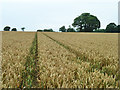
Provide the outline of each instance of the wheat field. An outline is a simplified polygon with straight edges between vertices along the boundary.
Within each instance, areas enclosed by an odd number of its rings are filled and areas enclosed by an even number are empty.
[[[2,42],[3,40],[2,45],[2,87],[4,88],[8,87],[6,88],[17,88],[19,85],[22,79],[21,78],[22,73],[21,75],[22,70],[24,70],[25,69],[24,64],[26,62],[26,58],[29,52],[29,49],[32,43],[35,33],[30,33],[26,32],[28,33],[20,32],[2,32]]]
[[[3,36],[2,43],[2,85],[3,88],[17,88],[21,87],[28,88],[26,87],[48,88],[118,88],[120,80],[119,76],[118,59],[118,34],[114,33],[115,34],[105,33],[69,33],[47,32],[37,32],[35,37],[35,32],[2,32]]]
[[[98,69],[102,69],[103,72],[107,72],[110,75],[115,75],[117,73],[118,69],[118,62],[119,64],[118,55],[118,34],[109,34],[111,33],[105,34],[101,33],[97,34],[93,33],[61,33],[63,34],[57,33],[47,33],[47,35],[53,38],[58,41],[67,46],[73,50],[74,50],[79,54],[77,55],[81,57],[80,58],[84,57],[82,58],[86,57],[85,62],[87,59],[87,61],[92,63],[92,64],[96,66],[97,64],[98,68]]]
[[[40,34],[38,34],[38,38],[39,44],[38,43],[39,49],[38,48],[39,53],[40,69],[39,81],[41,84],[40,86],[52,88],[54,87],[71,88],[78,88],[76,87],[83,88],[98,88],[96,87],[102,88],[106,87],[107,88],[114,88],[118,86],[118,82],[115,81],[117,70],[117,66],[118,62],[117,52],[115,50],[117,50],[117,34],[109,36],[107,36],[101,35],[103,36],[89,35],[91,34],[86,35],[86,34],[82,36],[80,34],[79,36],[74,33],[66,34],[68,33],[44,33],[58,41],[61,41],[58,43],[57,41],[57,43],[53,40],[44,35]],[[111,61],[106,61],[105,56],[99,57],[96,52],[97,50],[92,49],[94,48],[96,49],[103,48],[104,50],[103,46],[108,44],[113,41],[114,41],[114,44],[112,45],[116,48],[110,48],[114,50],[113,52],[114,53],[109,52],[107,53],[108,55],[113,53],[113,57],[111,58],[109,57]],[[87,58],[90,59],[86,61],[81,59],[76,58],[76,53],[71,53],[69,50],[65,49],[65,46],[63,47],[60,42],[61,42],[66,45],[77,51],[80,46],[81,46],[82,49],[80,49],[79,53],[86,53],[83,55],[91,55]],[[108,62],[108,65],[104,66],[103,66],[101,70],[95,67],[90,67],[93,65],[92,64],[96,65],[98,61],[99,64],[99,62],[103,63]],[[110,38],[113,40],[110,41],[106,42],[104,41],[106,38]],[[101,43],[99,42],[104,42],[101,47],[97,48],[97,45],[99,45],[100,47]],[[93,59],[94,60],[94,63],[90,63],[93,61],[89,61]],[[104,71],[103,72],[104,68],[108,70],[110,71]],[[107,49],[107,48],[103,53],[104,56]],[[114,64],[112,60],[114,60],[113,58],[115,58],[115,59]],[[91,43],[93,43],[93,47],[92,45],[90,46]],[[101,49],[98,51],[102,52]],[[108,48],[111,47],[113,46],[109,46],[108,47]],[[97,57],[99,59],[94,59]],[[93,54],[93,57],[90,56]],[[88,39],[88,43],[87,41]]]

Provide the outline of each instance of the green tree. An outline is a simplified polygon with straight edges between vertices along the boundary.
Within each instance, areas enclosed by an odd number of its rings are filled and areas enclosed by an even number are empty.
[[[65,26],[61,26],[63,27],[59,28],[59,31],[66,32],[66,30]]]
[[[25,27],[20,28],[22,29],[23,32],[25,28]]]
[[[68,27],[67,32],[74,32],[76,31],[72,28],[71,27],[70,25],[69,28]]]
[[[88,32],[92,32],[92,31],[100,28],[100,22],[96,16],[90,15],[90,13],[82,13],[81,15],[75,18],[73,24],[72,25],[73,27],[77,27],[78,32],[79,31]]]
[[[7,25],[4,29],[4,31],[10,31],[10,27],[8,26]]]
[[[45,29],[42,31],[47,32],[53,32],[53,29]]]
[[[47,29],[51,31],[49,32],[54,32],[53,29]]]
[[[106,28],[106,32],[118,32],[118,29],[116,24],[115,23],[111,23],[107,25]]]
[[[16,30],[18,29],[14,28],[10,31],[18,31]]]

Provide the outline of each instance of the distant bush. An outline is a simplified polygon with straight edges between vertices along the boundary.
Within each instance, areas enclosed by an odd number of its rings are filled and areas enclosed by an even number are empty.
[[[106,32],[118,32],[118,27],[115,23],[111,23],[109,24],[108,24],[106,28]]]
[[[37,32],[43,32],[43,30],[37,30]]]
[[[18,31],[16,30],[18,29],[14,28],[10,31]]]
[[[94,30],[94,32],[106,32],[106,30],[104,29],[96,29],[98,30]]]
[[[22,27],[21,30],[24,31],[25,27]]]
[[[68,32],[77,32],[72,28],[68,28],[67,31]]]
[[[47,32],[53,32],[53,29],[45,29],[42,31]]]
[[[64,32],[66,32],[66,30],[65,26],[61,26],[63,27],[59,28],[59,31]]]
[[[7,25],[4,29],[4,31],[10,31],[10,27],[8,26]]]

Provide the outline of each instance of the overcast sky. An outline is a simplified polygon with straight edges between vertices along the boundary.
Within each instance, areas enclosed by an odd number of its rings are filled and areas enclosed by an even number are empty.
[[[107,24],[113,22],[117,24],[118,24],[118,1],[120,0],[1,0],[0,3],[0,30],[4,30],[2,29],[6,26],[9,26],[13,28],[16,27],[19,31],[21,27],[25,27],[27,31],[35,31],[38,29],[47,29],[51,28],[56,31],[58,31],[60,27],[64,25],[68,28],[68,26],[72,24],[74,19],[75,18],[83,13],[87,12],[98,17],[98,18],[101,22],[101,28],[105,28]]]

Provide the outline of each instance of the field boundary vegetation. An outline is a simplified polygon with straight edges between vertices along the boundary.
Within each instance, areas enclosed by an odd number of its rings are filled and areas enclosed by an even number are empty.
[[[95,68],[96,70],[100,70],[101,73],[105,73],[103,74],[106,75],[104,74],[113,75],[113,77],[114,79],[116,75],[116,80],[117,82],[118,74],[117,77],[115,72],[114,74],[106,70],[104,70],[101,68],[107,66],[107,63],[106,65],[107,62],[102,64],[103,63],[95,62],[93,61],[95,60],[88,60],[87,56],[84,55],[86,54],[81,54],[81,53],[75,50],[68,46],[57,40],[56,40],[48,35],[44,33],[43,34],[49,38],[54,41],[58,44],[60,45],[66,49],[70,52],[76,55],[77,62],[79,63],[78,59],[79,60],[80,60],[84,62],[90,62],[90,68],[89,72],[94,72]]]
[[[38,87],[37,78],[38,73],[37,75],[38,71],[37,63],[38,59],[37,61],[38,57],[38,46],[37,33],[35,35],[34,41],[33,39],[32,45],[30,49],[30,52],[26,59],[25,68],[25,70],[23,70],[22,75],[22,80],[20,85],[19,88],[27,88]]]

